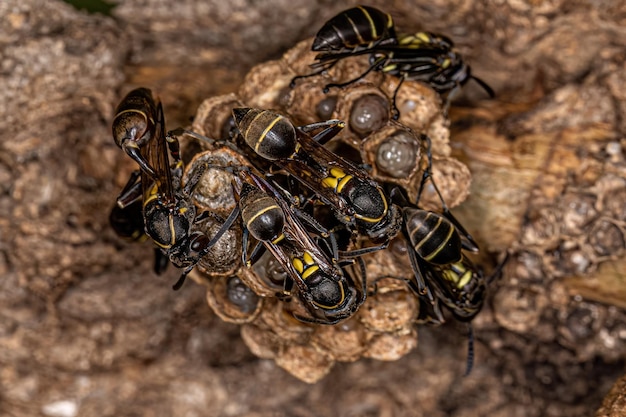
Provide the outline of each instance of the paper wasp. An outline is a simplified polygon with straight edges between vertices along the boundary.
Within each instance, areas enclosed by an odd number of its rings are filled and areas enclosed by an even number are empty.
[[[200,169],[183,187],[181,183],[183,167],[178,151],[179,145],[175,136],[165,134],[164,117],[161,103],[153,100],[150,90],[143,88],[130,91],[118,108],[118,114],[113,122],[114,140],[139,163],[140,170],[133,173],[116,201],[121,210],[141,201],[145,233],[160,249],[176,267],[185,269],[174,289],[178,289],[195,264],[206,254],[213,242],[194,225],[205,217],[205,213],[196,216],[196,209],[189,197],[205,170]],[[174,161],[170,166],[168,147]]]
[[[297,208],[292,197],[277,184],[273,184],[251,167],[221,167],[233,173],[233,189],[238,204],[225,221],[219,232],[213,237],[212,241],[219,239],[220,235],[230,228],[237,218],[241,217],[243,225],[242,253],[243,263],[249,267],[258,261],[265,250],[269,251],[286,273],[288,278],[284,283],[284,291],[277,296],[284,298],[290,295],[292,287],[295,283],[299,296],[310,316],[293,313],[294,317],[300,321],[321,324],[334,324],[352,316],[364,302],[366,297],[365,287],[366,277],[362,266],[362,284],[358,286],[351,276],[345,273],[343,267],[355,262],[344,258],[344,253],[339,252],[333,234],[326,230],[311,217]],[[257,242],[252,251],[247,249],[250,234]],[[359,255],[348,254],[351,258]],[[319,237],[313,238],[311,232]],[[198,138],[193,132],[187,132]]]
[[[315,59],[322,60],[325,64],[318,66],[319,70],[312,74],[294,77],[291,82],[292,88],[298,79],[314,76],[330,69],[343,57],[357,54],[361,51],[367,50],[381,44],[393,44],[397,42],[393,20],[391,16],[375,8],[367,6],[358,6],[339,13],[324,24],[317,34],[313,42],[312,51],[320,52]]]
[[[383,249],[386,245],[398,232],[401,225],[401,216],[398,208],[391,203],[380,185],[376,182],[362,169],[327,149],[323,145],[337,134],[344,126],[343,122],[335,120],[296,127],[286,118],[272,111],[247,108],[235,108],[233,112],[236,123],[246,143],[259,155],[283,169],[292,177],[313,193],[317,199],[331,208],[339,221],[352,231],[368,236],[374,243],[384,242],[375,249]],[[325,128],[313,138],[307,133],[320,128]]]
[[[445,323],[442,307],[447,308],[458,321],[468,322],[469,337],[466,375],[470,373],[473,366],[473,331],[469,323],[480,311],[485,300],[487,283],[482,272],[464,255],[463,250],[477,251],[478,247],[472,238],[445,207],[443,214],[421,209],[407,201],[397,188],[393,188],[392,197],[402,207],[403,219],[402,232],[406,242],[408,255],[413,272],[413,279],[407,280],[403,278],[419,300],[419,313],[416,322],[433,325]]]
[[[346,11],[336,16],[324,25],[316,37],[312,49],[324,51],[316,56],[316,62],[310,66],[317,70],[310,74],[298,76],[293,79],[290,85],[294,86],[297,79],[318,75],[332,68],[336,63],[345,58],[360,55],[369,54],[370,58],[369,67],[360,75],[346,82],[326,84],[323,92],[328,92],[332,88],[341,88],[356,82],[364,77],[372,71],[379,71],[401,78],[393,94],[392,113],[395,120],[399,117],[396,99],[398,91],[405,80],[421,81],[427,83],[440,94],[447,94],[446,107],[457,91],[472,78],[492,97],[496,96],[490,86],[480,79],[472,75],[470,66],[465,62],[454,46],[453,42],[446,36],[424,31],[413,34],[396,36],[391,17],[376,9],[360,12],[361,8],[357,7]],[[368,29],[365,36],[358,36],[364,29]],[[386,16],[386,24],[381,19]],[[379,20],[372,20],[375,15]]]

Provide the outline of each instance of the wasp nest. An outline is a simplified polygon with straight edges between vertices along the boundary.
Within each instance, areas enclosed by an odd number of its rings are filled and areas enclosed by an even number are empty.
[[[468,194],[470,175],[466,166],[450,156],[448,121],[443,111],[440,96],[426,85],[406,80],[397,95],[397,105],[401,115],[397,121],[391,117],[391,100],[398,80],[375,72],[343,89],[336,88],[324,93],[325,84],[353,79],[367,69],[367,58],[359,57],[342,60],[326,74],[303,79],[290,88],[290,82],[294,76],[310,72],[309,64],[314,60],[310,40],[300,43],[280,59],[258,65],[250,71],[238,93],[208,99],[199,107],[192,129],[213,139],[229,139],[233,133],[232,108],[237,107],[253,107],[276,110],[287,115],[296,124],[302,125],[332,119],[344,120],[347,126],[326,145],[337,153],[367,167],[372,178],[379,182],[399,186],[415,202],[428,161],[428,149],[432,149],[433,177],[448,206],[453,207],[461,203]],[[312,383],[326,375],[336,361],[355,361],[362,357],[384,360],[397,360],[417,345],[416,319],[419,313],[419,302],[402,279],[411,279],[413,275],[404,238],[400,235],[391,241],[388,249],[363,256],[366,267],[369,296],[354,316],[335,325],[323,325],[300,322],[293,314],[304,309],[297,296],[285,301],[276,296],[283,288],[287,274],[270,254],[266,253],[250,267],[242,266],[241,227],[233,227],[209,253],[210,263],[203,260],[191,277],[208,288],[207,300],[212,309],[224,320],[242,325],[242,337],[255,355],[270,359],[300,379]],[[211,227],[229,214],[235,204],[231,186],[232,172],[209,170],[194,192],[193,199],[199,210],[211,211],[214,215],[207,220]],[[183,157],[188,162],[186,176],[193,171],[195,164],[220,160],[223,165],[245,165],[249,163],[230,149],[185,141]],[[441,211],[441,202],[431,182],[426,181],[420,201],[422,207]]]

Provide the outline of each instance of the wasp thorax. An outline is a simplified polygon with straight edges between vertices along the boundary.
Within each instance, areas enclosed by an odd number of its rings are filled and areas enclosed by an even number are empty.
[[[244,138],[245,142],[258,154],[265,159],[271,160],[284,159],[292,155],[295,151],[297,142],[295,129],[291,122],[284,117],[276,113],[265,110],[245,108],[237,108],[233,110],[233,114],[236,124]]]
[[[329,278],[329,277],[318,271],[314,276],[308,278],[307,281],[313,301],[321,307],[334,308],[341,304],[344,298],[344,292],[342,287],[342,283]]]
[[[408,176],[416,166],[416,158],[420,145],[415,137],[405,131],[398,131],[389,137],[381,143],[378,149],[375,162],[377,167],[386,174],[396,178],[404,178]]]
[[[150,220],[146,224],[146,234],[158,245],[165,248],[168,248],[178,243],[182,240],[187,238],[190,227],[190,219],[186,215],[178,213],[158,203],[156,204],[147,204],[144,209],[144,214],[145,218]]]
[[[387,207],[386,200],[379,189],[367,183],[362,183],[352,187],[349,193],[349,199],[355,211],[356,215],[366,221],[374,222],[380,220],[384,215]]]
[[[363,137],[383,127],[389,121],[389,104],[387,100],[379,95],[373,94],[367,94],[355,101],[351,110],[349,123],[352,130]]]

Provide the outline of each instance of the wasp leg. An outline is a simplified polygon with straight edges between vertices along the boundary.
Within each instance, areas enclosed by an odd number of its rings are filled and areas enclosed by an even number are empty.
[[[118,207],[122,209],[142,198],[142,185],[140,180],[140,176],[141,172],[138,170],[134,170],[131,174],[128,181],[122,190],[117,198],[117,203]]]
[[[331,62],[326,63],[322,66],[320,70],[309,74],[303,75],[299,75],[292,78],[289,85],[290,88],[294,88],[297,80],[317,76],[327,72],[329,70],[336,65],[339,61],[338,59]]]
[[[342,88],[354,83],[362,79],[374,70],[379,70],[384,63],[387,59],[387,56],[382,56],[372,63],[368,69],[360,75],[353,79],[343,83],[331,83],[326,85],[323,89],[323,93],[328,93],[331,88]]]
[[[158,275],[162,275],[166,270],[169,264],[169,259],[167,255],[163,253],[161,249],[155,246],[154,251],[154,264],[153,271]]]

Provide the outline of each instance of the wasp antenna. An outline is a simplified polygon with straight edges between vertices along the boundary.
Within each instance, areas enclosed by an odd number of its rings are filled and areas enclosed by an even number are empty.
[[[180,290],[180,289],[184,283],[188,274],[191,270],[191,268],[188,268],[183,272],[178,280],[172,287],[173,290],[176,291]]]
[[[493,89],[484,81],[478,77],[472,76],[471,78],[485,90],[491,98],[495,98],[495,93]]]

